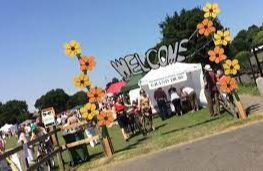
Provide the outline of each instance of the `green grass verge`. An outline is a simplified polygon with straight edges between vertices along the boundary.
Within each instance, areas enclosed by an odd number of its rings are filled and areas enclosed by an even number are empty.
[[[243,85],[239,84],[238,91],[238,92],[242,94],[246,94],[254,96],[260,96],[260,94],[256,85],[252,83],[244,83]]]

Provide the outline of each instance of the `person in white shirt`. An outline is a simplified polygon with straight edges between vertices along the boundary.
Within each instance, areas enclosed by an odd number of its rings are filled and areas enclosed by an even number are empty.
[[[192,112],[194,111],[198,111],[199,109],[199,107],[196,94],[193,88],[189,87],[182,87],[181,90],[181,94],[185,95],[189,101],[191,106]]]
[[[172,87],[169,89],[170,99],[175,109],[175,111],[178,116],[181,115],[182,117],[182,110],[180,97],[177,92],[176,88]]]

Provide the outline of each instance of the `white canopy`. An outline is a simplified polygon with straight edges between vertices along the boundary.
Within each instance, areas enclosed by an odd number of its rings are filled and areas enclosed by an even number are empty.
[[[183,86],[187,86],[192,87],[195,91],[199,99],[199,101],[202,105],[206,104],[206,99],[204,95],[204,88],[203,75],[202,68],[201,64],[195,64],[181,63],[177,62],[173,64],[171,64],[163,67],[157,68],[159,69],[149,71],[139,82],[139,86],[145,90],[149,96],[154,107],[156,103],[153,96],[154,96],[154,92],[157,88],[162,87],[162,88],[166,93],[168,96],[168,91],[171,86],[175,87],[175,88],[179,89]]]
[[[5,124],[4,126],[0,128],[1,131],[6,133],[10,131],[12,132],[16,130],[16,126],[11,124]]]

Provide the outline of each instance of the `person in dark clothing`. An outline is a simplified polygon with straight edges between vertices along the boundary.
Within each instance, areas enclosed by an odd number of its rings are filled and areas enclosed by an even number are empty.
[[[217,91],[216,82],[217,82],[215,73],[213,71],[210,66],[211,65],[205,65],[204,70],[204,76],[205,90],[205,94],[207,101],[207,103],[210,115],[213,116],[219,114],[219,105]]]
[[[127,133],[128,119],[126,115],[126,110],[125,112],[126,108],[125,105],[124,105],[121,97],[119,96],[117,99],[117,100],[113,107],[113,111],[117,114],[117,120],[122,132],[124,140],[128,141],[129,136],[128,135]]]
[[[178,116],[181,115],[182,117],[182,110],[180,96],[179,96],[175,87],[171,87],[168,92],[169,92],[171,101],[175,109],[175,111]]]
[[[156,101],[159,109],[159,113],[162,120],[165,120],[168,116],[168,110],[166,102],[167,102],[167,97],[165,93],[162,89],[163,88],[158,88],[154,93],[154,98]]]

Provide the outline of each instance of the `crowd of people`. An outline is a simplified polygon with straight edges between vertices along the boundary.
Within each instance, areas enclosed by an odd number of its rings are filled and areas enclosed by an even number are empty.
[[[152,113],[150,101],[149,97],[146,94],[144,90],[140,90],[140,96],[138,100],[130,102],[130,100],[128,96],[122,95],[114,95],[116,96],[106,98],[104,102],[102,104],[102,109],[111,110],[113,114],[114,119],[116,120],[121,130],[124,140],[128,141],[131,136],[138,133],[143,133],[141,134],[145,135],[151,131],[155,130],[152,119]]]
[[[199,109],[199,107],[196,93],[193,88],[192,88],[188,86],[184,86],[179,89],[179,91],[174,87],[170,87],[169,91],[168,89],[169,99],[167,96],[165,92],[162,88],[158,88],[154,93],[154,98],[157,104],[159,110],[159,114],[162,120],[168,119],[169,115],[169,111],[171,111],[170,107],[170,103],[173,105],[174,109],[174,113],[180,116],[184,113],[189,111],[189,108],[192,112],[200,110]]]
[[[145,135],[151,131],[155,130],[153,123],[153,117],[152,106],[151,101],[149,97],[143,89],[141,89],[139,98],[137,100],[130,102],[130,99],[128,95],[115,95],[111,97],[107,97],[102,104],[102,109],[111,110],[121,130],[124,140],[128,140],[133,134],[141,133]],[[168,92],[169,96],[167,97],[166,93],[162,88],[158,88],[154,93],[154,98],[156,101],[159,111],[160,119],[165,120],[171,116],[170,102],[174,107],[174,113],[180,116],[190,110],[195,111],[199,110],[199,107],[196,93],[192,87],[186,86],[180,88],[178,92],[175,87],[170,87]]]

